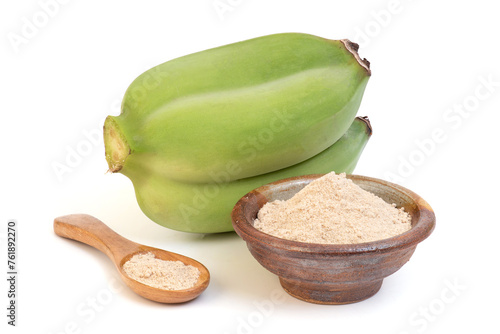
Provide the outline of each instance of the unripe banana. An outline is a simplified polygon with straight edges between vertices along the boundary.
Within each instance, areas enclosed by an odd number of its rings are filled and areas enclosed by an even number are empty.
[[[155,67],[139,76],[128,88],[123,101],[121,116],[106,118],[104,133],[107,160],[111,171],[127,173],[129,169],[148,169],[156,174],[181,182],[213,182],[219,172],[238,164],[238,171],[230,175],[230,181],[264,174],[291,166],[310,158],[329,147],[343,135],[355,117],[370,75],[369,63],[358,56],[357,45],[346,40],[330,40],[306,34],[286,33],[261,37],[208,50],[175,59]]]
[[[349,129],[336,143],[317,155],[307,160],[284,169],[252,177],[231,181],[231,173],[237,170],[239,166],[235,165],[232,170],[222,170],[217,173],[215,183],[192,183],[175,181],[141,166],[131,166],[124,174],[132,180],[140,208],[150,219],[163,226],[180,231],[204,233],[213,233],[231,231],[232,227],[230,215],[232,208],[239,199],[248,192],[262,185],[285,178],[308,174],[335,172],[352,172],[372,132],[368,119],[358,117],[353,122]]]

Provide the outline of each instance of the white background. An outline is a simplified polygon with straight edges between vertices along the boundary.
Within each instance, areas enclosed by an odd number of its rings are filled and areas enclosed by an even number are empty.
[[[1,331],[12,333],[105,333],[125,330],[129,333],[184,332],[225,333],[325,332],[334,333],[439,333],[455,331],[489,332],[498,325],[498,239],[499,235],[498,200],[498,132],[500,97],[500,58],[498,9],[492,0],[458,1],[404,0],[348,1],[274,1],[252,0],[154,1],[3,1],[0,10],[1,33],[0,210],[1,231],[0,268],[6,273],[6,222],[11,219],[18,221],[18,327],[6,326],[7,287],[5,278],[0,286]],[[179,56],[241,40],[278,32],[304,32],[332,39],[348,38],[361,44],[359,53],[372,62],[372,75],[358,115],[368,115],[375,130],[355,173],[393,180],[421,194],[436,211],[437,226],[432,236],[420,244],[411,260],[402,269],[385,280],[380,293],[361,303],[339,306],[325,306],[306,303],[284,294],[276,277],[261,267],[250,255],[243,241],[234,233],[204,236],[173,231],[159,226],[143,215],[136,202],[131,182],[120,174],[108,174],[101,137],[91,142],[85,134],[100,134],[105,116],[119,114],[119,104],[125,90],[135,77],[153,66]],[[124,287],[109,258],[89,246],[55,236],[51,225],[55,217],[71,213],[91,213],[122,235],[137,242],[185,254],[205,264],[211,272],[211,285],[197,300],[181,305],[164,305],[145,300]],[[57,176],[53,164],[65,164],[70,151],[84,147],[88,150],[65,174]],[[270,296],[281,295],[280,303],[274,303]],[[35,30],[25,27],[36,23]]]

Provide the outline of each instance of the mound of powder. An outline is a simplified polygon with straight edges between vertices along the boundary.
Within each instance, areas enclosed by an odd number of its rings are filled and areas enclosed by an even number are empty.
[[[266,233],[280,238],[309,243],[332,244],[349,244],[373,241],[392,237],[407,231],[411,228],[411,218],[403,208],[397,209],[395,204],[389,204],[377,196],[364,190],[345,177],[345,173],[336,175],[332,172],[313,181],[287,201],[278,200],[265,204],[258,213],[258,217],[254,222],[254,227]]]
[[[196,283],[200,275],[200,271],[195,266],[187,265],[180,261],[167,261],[156,258],[152,252],[146,253],[139,253],[130,258],[123,266],[124,270],[130,278],[147,285],[166,290],[179,290],[193,287]]]

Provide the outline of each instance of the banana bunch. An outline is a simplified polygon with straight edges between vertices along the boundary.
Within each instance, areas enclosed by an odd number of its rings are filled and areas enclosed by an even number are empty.
[[[288,177],[314,173],[351,172],[372,132],[367,119],[355,118],[370,74],[369,63],[358,56],[357,45],[346,40],[329,40],[306,34],[289,33],[265,36],[184,56],[159,65],[140,75],[127,89],[119,117],[107,116],[104,127],[106,158],[111,172],[119,172],[130,178],[133,183],[139,205],[149,218],[161,225],[181,231],[212,233],[232,230],[230,215],[233,206],[241,196],[261,185]]]

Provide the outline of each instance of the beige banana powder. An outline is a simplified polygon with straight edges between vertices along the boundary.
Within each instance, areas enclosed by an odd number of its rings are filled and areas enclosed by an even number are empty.
[[[196,283],[200,275],[199,269],[190,265],[186,265],[180,261],[167,261],[156,258],[152,252],[140,253],[133,256],[123,265],[123,269],[128,276],[133,279],[144,284],[157,288],[167,290],[179,290],[193,287]]]
[[[411,228],[411,216],[402,208],[398,209],[394,204],[389,204],[379,197],[361,188],[347,178],[345,174],[337,174],[333,172],[313,181],[287,201],[278,200],[265,204],[259,212],[257,218],[254,222],[254,227],[266,233],[280,238],[309,243],[332,244],[352,244],[373,241],[387,238],[398,235],[407,231]]]

